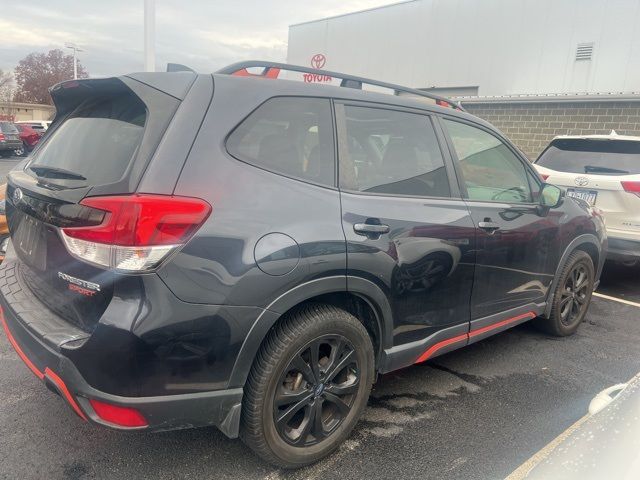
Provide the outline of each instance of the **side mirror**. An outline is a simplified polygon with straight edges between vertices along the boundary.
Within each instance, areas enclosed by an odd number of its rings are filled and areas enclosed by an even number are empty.
[[[540,198],[540,206],[549,209],[557,208],[562,204],[564,197],[564,191],[559,187],[555,185],[549,184],[544,184],[541,190],[539,200]]]

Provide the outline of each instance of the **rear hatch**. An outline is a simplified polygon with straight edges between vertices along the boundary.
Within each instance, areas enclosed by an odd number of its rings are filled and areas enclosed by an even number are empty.
[[[0,122],[0,150],[16,149],[21,147],[22,143],[19,136],[19,132],[16,127],[12,123],[8,122]]]
[[[87,196],[120,196],[134,193],[143,173],[180,101],[172,96],[128,77],[67,82],[54,88],[51,93],[58,111],[47,135],[23,169],[15,170],[8,176],[6,209],[15,257],[9,256],[8,261],[16,263],[15,273],[39,301],[60,317],[85,331],[91,332],[111,301],[118,274],[91,261],[85,261],[71,254],[62,234],[62,228],[90,227],[102,224],[111,213],[79,204]],[[86,257],[91,258],[92,251],[83,251]]]
[[[611,234],[620,233],[624,236],[640,234],[640,141],[605,137],[601,138],[577,138],[555,139],[540,156],[535,163],[537,169],[549,183],[565,187],[569,196],[577,197],[599,208],[605,215],[608,230]]]

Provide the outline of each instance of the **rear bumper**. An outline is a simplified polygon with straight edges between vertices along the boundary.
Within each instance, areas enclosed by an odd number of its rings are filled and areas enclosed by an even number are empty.
[[[609,236],[608,241],[608,247],[607,258],[611,260],[618,260],[622,261],[627,260],[640,260],[640,241],[617,238]]]
[[[3,301],[0,318],[4,332],[17,353],[31,371],[53,391],[59,394],[81,419],[120,430],[136,430],[157,431],[206,426],[215,426],[228,436],[234,438],[238,435],[241,402],[243,392],[241,388],[173,395],[146,397],[123,397],[102,392],[90,386],[68,358],[46,345],[33,335],[14,315]],[[103,421],[95,412],[91,406],[89,399],[93,399],[120,406],[134,408],[140,412],[148,422],[148,426],[131,428],[123,427]]]
[[[23,145],[22,141],[8,141],[6,142],[0,142],[0,151],[12,151],[22,147]]]

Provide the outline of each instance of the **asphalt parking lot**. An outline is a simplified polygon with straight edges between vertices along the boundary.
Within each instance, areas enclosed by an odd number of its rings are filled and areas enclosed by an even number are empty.
[[[23,158],[19,157],[1,158],[0,156],[0,181],[4,182],[4,179],[9,171]]]
[[[430,478],[502,479],[586,413],[589,400],[606,386],[628,380],[640,370],[640,308],[595,296],[584,324],[574,337],[558,339],[547,336],[526,324],[429,362],[382,377],[374,388],[366,414],[349,441],[334,455],[309,468],[292,472],[282,471],[259,461],[239,440],[229,440],[213,428],[153,434],[124,434],[84,424],[26,368],[2,334],[0,338],[0,478],[17,479],[151,478],[156,479],[191,478],[295,479]],[[607,265],[599,292],[611,296],[640,303],[640,270]],[[16,161],[0,160],[0,176],[4,176]]]

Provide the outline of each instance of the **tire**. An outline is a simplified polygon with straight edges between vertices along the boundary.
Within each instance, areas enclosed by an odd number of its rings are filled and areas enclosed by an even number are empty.
[[[588,309],[592,295],[595,276],[595,269],[591,258],[585,251],[575,250],[569,257],[561,273],[554,293],[552,309],[549,318],[538,318],[537,325],[544,331],[556,336],[568,336],[574,334],[583,320]]]
[[[256,357],[245,386],[241,420],[240,436],[244,443],[263,459],[270,463],[283,468],[297,468],[314,463],[332,453],[350,434],[366,406],[374,376],[374,355],[371,340],[365,328],[355,317],[343,310],[325,304],[309,304],[287,315],[267,336]],[[286,392],[295,392],[295,402],[286,396]],[[317,351],[318,362],[312,362],[312,351]],[[319,423],[313,421],[318,410],[322,419]],[[318,366],[314,371],[311,367],[314,363]],[[281,405],[276,407],[277,399]]]
[[[21,148],[17,149],[14,151],[15,155],[20,157],[27,156],[28,154],[28,149],[26,143],[23,142],[23,144]]]

